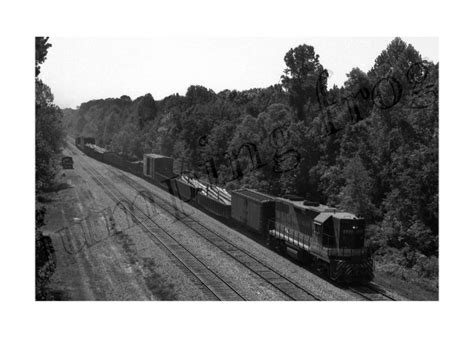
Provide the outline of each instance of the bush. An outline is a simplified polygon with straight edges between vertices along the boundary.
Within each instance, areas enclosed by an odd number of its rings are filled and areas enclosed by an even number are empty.
[[[35,275],[36,285],[35,284],[36,292],[36,300],[44,300],[48,298],[46,289],[50,279],[52,276],[56,268],[56,258],[54,249],[51,238],[48,236],[44,236],[40,229],[45,225],[45,219],[46,209],[42,207],[36,210],[36,233],[35,237],[36,247],[36,258],[35,263],[36,271]]]

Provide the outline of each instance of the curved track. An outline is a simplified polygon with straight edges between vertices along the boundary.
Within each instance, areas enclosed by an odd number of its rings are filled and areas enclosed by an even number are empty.
[[[135,181],[117,169],[113,167],[109,171],[138,192],[146,192],[154,197],[153,205],[177,219],[200,236],[251,271],[256,275],[292,300],[321,300],[320,297],[314,294],[297,283],[284,276],[268,265],[247,251],[237,246],[189,215],[178,209],[168,201],[150,191],[143,185]],[[139,210],[144,214],[146,212]],[[150,216],[146,215],[150,220]],[[158,205],[157,201],[161,202]]]
[[[124,212],[130,216],[135,224],[141,227],[158,246],[166,251],[175,263],[188,276],[192,278],[203,293],[207,296],[209,300],[246,300],[243,296],[239,294],[231,284],[223,279],[213,271],[206,266],[198,257],[193,254],[138,208],[134,208],[130,200],[102,175],[90,166],[82,165],[82,167],[90,174],[92,178],[104,191]]]

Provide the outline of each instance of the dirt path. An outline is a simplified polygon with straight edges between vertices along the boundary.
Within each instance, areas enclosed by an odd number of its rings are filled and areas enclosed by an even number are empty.
[[[164,300],[187,299],[205,299],[198,289],[171,263],[167,255],[145,238],[139,229],[133,228],[115,233],[109,231],[108,219],[114,211],[114,204],[100,189],[86,172],[76,165],[74,170],[64,170],[62,190],[47,195],[51,202],[43,204],[47,207],[46,226],[43,230],[45,234],[51,236],[55,250],[57,267],[50,284],[51,293],[56,299],[73,300]],[[116,211],[113,215],[119,229],[128,227],[126,219]]]

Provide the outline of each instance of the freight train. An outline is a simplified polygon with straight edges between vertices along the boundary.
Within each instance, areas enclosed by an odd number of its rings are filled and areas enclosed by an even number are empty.
[[[297,196],[289,195],[277,197],[249,189],[240,189],[229,192],[220,187],[203,182],[185,175],[176,175],[173,170],[173,158],[156,154],[145,154],[142,161],[130,162],[118,154],[97,146],[93,138],[77,137],[76,146],[87,155],[98,160],[134,174],[145,179],[184,201],[210,214],[217,219],[229,225],[239,225],[261,236],[272,249],[309,264],[318,271],[322,272],[332,280],[338,282],[367,282],[373,279],[374,264],[370,253],[365,244],[365,220],[350,213],[313,202],[307,201]]]

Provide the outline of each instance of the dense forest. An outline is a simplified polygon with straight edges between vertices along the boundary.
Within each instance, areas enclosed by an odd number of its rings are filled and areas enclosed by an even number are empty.
[[[48,49],[52,46],[48,42],[49,38],[37,37],[35,43],[35,57],[36,61],[35,68],[35,120],[36,124],[35,133],[36,177],[36,189],[37,193],[50,189],[54,182],[55,177],[58,172],[59,159],[64,143],[64,138],[65,134],[62,122],[63,114],[60,108],[54,104],[54,97],[49,86],[42,81],[39,77],[41,70],[41,64],[44,63],[47,57]]]
[[[36,194],[35,223],[35,277],[36,283],[35,287],[36,299],[41,300],[47,299],[46,291],[47,285],[55,269],[54,249],[50,237],[44,235],[42,229],[45,225],[46,208],[37,203],[46,201],[42,194],[56,189],[58,185],[56,177],[59,171],[59,162],[65,140],[65,132],[63,126],[63,114],[60,108],[54,104],[54,97],[49,87],[39,77],[41,70],[41,66],[47,59],[48,50],[52,45],[48,42],[49,38],[45,37],[35,37],[35,44],[35,190]]]
[[[286,66],[282,71],[281,82],[270,87],[243,91],[225,90],[218,93],[199,85],[190,86],[185,96],[176,94],[157,101],[149,93],[134,100],[127,96],[89,101],[74,109],[63,109],[65,126],[71,135],[94,136],[98,144],[133,159],[140,159],[144,153],[153,152],[171,156],[178,160],[177,171],[181,170],[227,188],[249,187],[276,195],[292,194],[350,211],[365,218],[367,225],[367,239],[375,254],[378,270],[408,279],[414,276],[431,281],[437,286],[438,266],[438,65],[424,60],[417,49],[396,37],[375,60],[373,67],[366,73],[357,68],[351,69],[343,86],[328,88],[327,82],[329,73],[321,63],[314,47],[300,44],[283,55]]]

